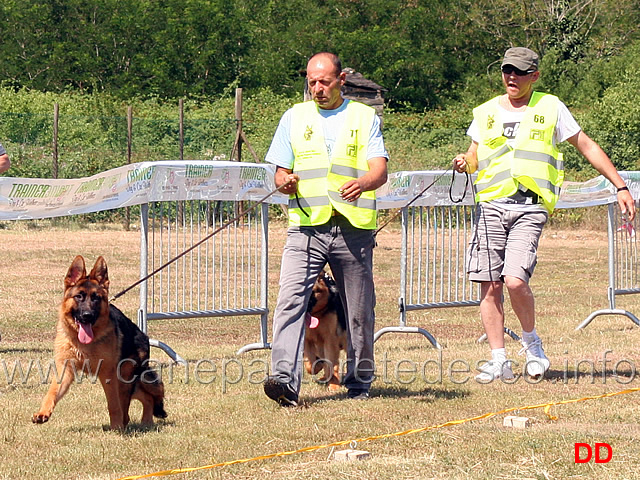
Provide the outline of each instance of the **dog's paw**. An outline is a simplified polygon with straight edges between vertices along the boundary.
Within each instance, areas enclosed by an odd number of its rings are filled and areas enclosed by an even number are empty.
[[[36,424],[41,424],[45,423],[49,420],[50,416],[46,414],[38,412],[38,413],[33,414],[32,418],[32,422]]]
[[[328,389],[331,391],[335,392],[341,390],[341,385],[339,384],[333,383],[329,383],[328,385]]]

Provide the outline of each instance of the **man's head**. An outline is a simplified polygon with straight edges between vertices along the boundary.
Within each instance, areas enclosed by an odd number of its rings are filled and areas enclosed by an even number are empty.
[[[538,62],[538,55],[530,49],[523,47],[515,47],[508,49],[505,53],[501,66],[503,83],[506,89],[507,94],[512,100],[528,101],[533,91],[533,84],[539,79]]]
[[[502,63],[502,68],[504,72],[505,67],[511,66],[516,68],[521,72],[527,73],[532,73],[538,70],[538,55],[533,51],[524,47],[514,47],[508,49],[505,53]]]
[[[307,65],[307,78],[309,89],[313,99],[320,108],[330,110],[335,109],[342,105],[341,88],[345,81],[346,75],[342,70],[340,59],[336,55],[327,52],[324,52],[313,55]]]

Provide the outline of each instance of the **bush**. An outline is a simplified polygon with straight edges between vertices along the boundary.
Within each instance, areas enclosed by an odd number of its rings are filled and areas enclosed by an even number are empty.
[[[640,150],[640,105],[637,100],[637,93],[640,88],[640,81],[637,77],[635,72],[630,72],[623,76],[623,81],[617,85],[608,89],[600,102],[582,120],[584,130],[597,141],[608,154],[618,169],[623,170],[637,170],[639,166]]]

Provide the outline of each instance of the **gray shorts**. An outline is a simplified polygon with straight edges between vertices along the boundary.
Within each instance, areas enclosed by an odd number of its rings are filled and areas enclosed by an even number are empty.
[[[505,276],[516,277],[528,282],[533,273],[537,260],[537,248],[542,229],[548,218],[548,214],[544,212],[521,211],[504,209],[489,203],[480,203],[477,207],[475,219],[475,231],[469,246],[469,251],[467,269],[471,281],[479,282],[492,281],[502,281]]]

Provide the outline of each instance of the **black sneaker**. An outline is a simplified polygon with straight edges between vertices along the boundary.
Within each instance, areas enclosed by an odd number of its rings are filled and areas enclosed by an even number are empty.
[[[273,400],[277,402],[282,406],[288,407],[291,406],[295,407],[298,406],[298,395],[292,388],[290,385],[279,382],[275,378],[269,377],[264,383],[263,387],[266,395]]]
[[[353,389],[348,389],[347,396],[347,398],[355,400],[367,400],[370,398],[369,391],[364,389],[359,389],[351,388]]]

